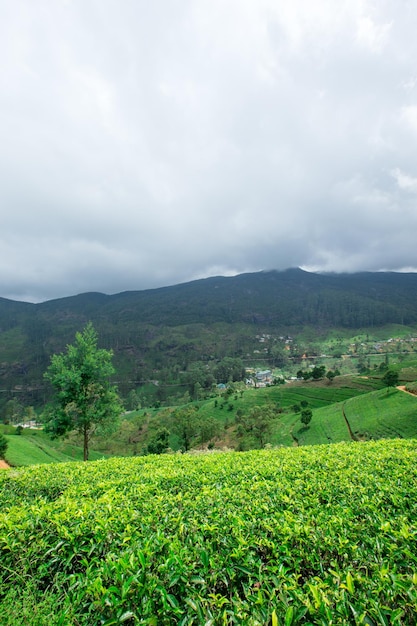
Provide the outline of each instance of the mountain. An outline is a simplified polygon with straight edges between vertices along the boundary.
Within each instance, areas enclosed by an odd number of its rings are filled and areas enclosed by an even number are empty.
[[[176,326],[185,324],[226,322],[230,323],[263,321],[272,325],[295,326],[301,324],[324,324],[328,326],[358,327],[395,323],[408,324],[417,322],[417,274],[384,273],[326,274],[309,273],[300,269],[291,269],[281,272],[273,271],[244,274],[233,277],[216,277],[198,280],[174,286],[149,290],[125,292],[109,296],[98,293],[88,293],[32,305],[8,301],[19,314],[36,312],[37,318],[52,319],[62,316],[78,316],[85,319],[117,316],[124,320],[133,320],[156,325]]]
[[[101,345],[114,350],[119,384],[123,395],[146,379],[160,378],[164,370],[178,371],[185,370],[195,361],[217,360],[227,356],[242,356],[252,351],[254,336],[260,332],[289,333],[296,335],[303,327],[313,327],[324,332],[332,328],[353,329],[370,329],[390,324],[417,325],[417,273],[367,272],[352,274],[318,274],[296,269],[283,271],[267,271],[243,274],[233,277],[214,277],[158,289],[125,292],[113,295],[87,293],[36,304],[17,302],[0,298],[0,402],[20,393],[25,402],[42,403],[48,394],[43,379],[43,373],[48,365],[52,353],[62,351],[73,339],[76,331],[81,330],[90,319],[98,331]]]

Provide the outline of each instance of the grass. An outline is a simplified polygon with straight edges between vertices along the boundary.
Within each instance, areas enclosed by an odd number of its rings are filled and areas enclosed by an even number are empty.
[[[81,461],[83,458],[83,451],[81,447],[68,444],[65,440],[52,440],[46,435],[40,431],[30,430],[28,429],[23,431],[22,435],[6,435],[8,446],[6,453],[6,461],[13,466],[25,466],[37,464],[76,461]],[[91,450],[90,455],[91,460],[103,459],[103,455]]]
[[[211,442],[217,447],[222,448],[248,449],[258,444],[249,434],[247,441],[237,436],[236,413],[248,414],[255,406],[266,407],[271,406],[281,411],[273,421],[271,434],[267,437],[267,442],[274,446],[293,446],[298,441],[300,445],[309,445],[347,441],[350,437],[342,411],[343,404],[356,397],[360,407],[360,399],[370,393],[380,390],[382,373],[378,375],[355,376],[338,376],[331,384],[327,379],[318,381],[298,382],[255,389],[235,390],[229,395],[225,392],[216,397],[194,403],[199,407],[198,417],[202,422],[209,421],[218,425]],[[135,447],[126,439],[124,454],[134,454],[135,450],[140,452],[149,437],[159,428],[165,426],[170,430],[170,417],[173,410],[178,410],[182,407],[163,407],[159,409],[149,409],[133,412],[126,416],[125,433],[136,441]],[[296,404],[302,408],[304,402],[315,413],[308,429],[300,423],[300,413],[294,413],[293,408]],[[123,455],[121,441],[115,438],[105,447],[99,447],[110,454]],[[390,405],[386,417],[387,424],[396,420],[397,411],[403,411],[401,401],[399,406]],[[180,447],[180,442],[171,434],[170,447],[175,450]],[[375,424],[370,424],[370,435],[377,439],[381,436],[379,431],[373,431]],[[385,436],[397,436],[386,427]],[[195,438],[194,446],[204,445]],[[414,436],[415,430],[410,426],[410,436]],[[407,368],[413,367],[411,362],[405,364]],[[406,412],[406,420],[413,418]],[[134,425],[135,419],[138,426],[135,431]]]

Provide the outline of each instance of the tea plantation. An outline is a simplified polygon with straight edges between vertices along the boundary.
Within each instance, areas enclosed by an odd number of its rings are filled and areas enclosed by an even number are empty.
[[[258,625],[326,624],[409,625],[417,623],[417,440],[381,440],[246,452],[154,456],[80,463],[51,464],[4,471],[0,476],[0,623],[5,626],[80,625]]]

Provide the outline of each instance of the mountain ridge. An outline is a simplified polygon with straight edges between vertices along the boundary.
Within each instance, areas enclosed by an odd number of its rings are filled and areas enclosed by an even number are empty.
[[[417,325],[417,273],[361,272],[352,274],[314,273],[297,268],[282,271],[274,270],[240,274],[232,277],[216,276],[149,290],[126,291],[110,295],[92,292],[37,303],[26,303],[0,298],[0,403],[30,388],[32,394],[24,398],[27,403],[39,404],[46,393],[43,375],[53,353],[61,352],[74,338],[75,332],[82,329],[91,320],[98,332],[101,346],[112,349],[121,390],[125,394],[140,381],[158,378],[162,370],[185,371],[194,362],[218,361],[227,356],[245,358],[254,352],[257,333],[269,333],[275,336],[290,334],[295,336],[305,328],[314,328],[316,332],[326,333],[332,329],[371,329],[393,324],[412,327]]]

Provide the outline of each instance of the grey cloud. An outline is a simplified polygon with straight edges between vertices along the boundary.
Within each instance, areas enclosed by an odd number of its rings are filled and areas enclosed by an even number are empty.
[[[409,2],[399,11],[393,0],[344,4],[280,0],[153,2],[79,0],[42,3],[41,9],[28,0],[17,0],[8,7],[0,28],[0,128],[2,139],[0,150],[0,296],[39,300],[92,290],[110,293],[173,284],[201,276],[294,266],[340,271],[417,268],[412,232],[417,232],[416,180],[417,106],[416,42],[413,30],[417,9]]]

